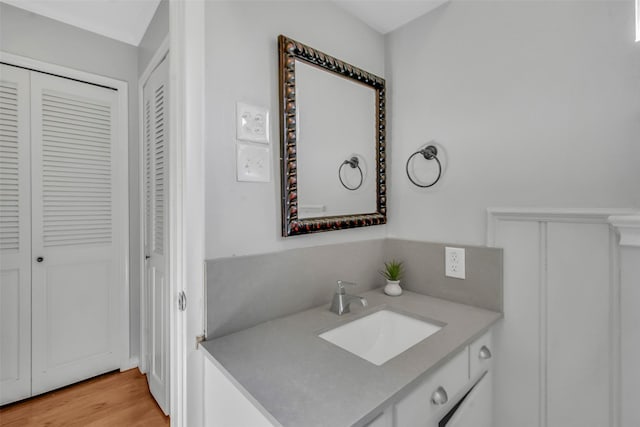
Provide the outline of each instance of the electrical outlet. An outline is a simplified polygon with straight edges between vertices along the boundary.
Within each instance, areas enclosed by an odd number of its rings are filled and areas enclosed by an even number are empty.
[[[450,277],[464,279],[466,278],[465,259],[465,249],[461,248],[445,247],[445,276]]]

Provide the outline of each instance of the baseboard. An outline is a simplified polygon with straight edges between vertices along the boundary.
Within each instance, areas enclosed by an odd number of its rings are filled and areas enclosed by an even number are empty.
[[[139,367],[139,359],[136,355],[136,357],[132,357],[127,360],[122,362],[120,367],[120,371],[122,372],[127,371],[131,369]]]

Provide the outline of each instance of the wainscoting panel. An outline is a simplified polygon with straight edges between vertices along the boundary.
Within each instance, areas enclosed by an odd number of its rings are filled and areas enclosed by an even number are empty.
[[[504,319],[494,327],[494,347],[500,351],[495,351],[494,392],[498,398],[494,399],[494,414],[496,426],[513,427],[538,427],[540,416],[540,392],[544,378],[540,361],[540,340],[541,332],[540,315],[542,290],[540,284],[541,278],[540,225],[535,222],[503,222],[496,233],[497,246],[503,248],[504,276]]]
[[[618,401],[620,385],[619,364],[620,357],[619,322],[620,316],[617,236],[608,223],[608,216],[622,212],[618,210],[533,210],[489,209],[488,245],[504,248],[504,318],[496,329],[495,409],[496,427],[619,427],[619,408]]]

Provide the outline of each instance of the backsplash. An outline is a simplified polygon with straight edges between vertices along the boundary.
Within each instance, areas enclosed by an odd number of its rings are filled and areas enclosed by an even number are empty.
[[[432,296],[496,311],[502,311],[502,249],[456,245],[466,249],[467,280],[445,278],[444,273],[444,244],[393,239],[379,239],[373,240],[296,249],[265,254],[206,260],[207,312],[207,340],[248,328],[269,320],[288,315],[330,302],[335,290],[337,280],[353,281],[359,285],[348,292],[357,294],[385,285],[385,280],[378,272],[386,260],[397,259],[404,262],[406,272],[402,284],[404,289]]]
[[[494,248],[414,241],[395,239],[386,239],[385,248],[385,259],[397,259],[403,261],[405,268],[405,273],[401,284],[403,288],[415,292],[460,303],[495,311],[502,312],[503,292],[503,249]],[[462,280],[445,276],[445,246],[465,248],[466,254],[466,279]]]

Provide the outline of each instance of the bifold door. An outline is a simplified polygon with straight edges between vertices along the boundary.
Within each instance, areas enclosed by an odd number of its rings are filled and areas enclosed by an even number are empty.
[[[30,208],[30,113],[29,109],[30,71],[0,64],[0,404],[31,396],[31,231]]]
[[[164,412],[168,415],[169,403],[169,293],[166,273],[166,259],[168,243],[168,217],[167,192],[168,148],[167,143],[169,134],[168,121],[169,117],[168,88],[168,58],[165,58],[151,74],[143,89],[144,169],[144,184],[145,252],[146,256],[144,293],[145,319],[144,337],[146,358],[147,376],[150,391]]]
[[[1,174],[2,277],[1,324],[2,340],[2,403],[44,392],[120,368],[120,294],[124,277],[118,250],[127,234],[119,219],[126,204],[126,196],[117,184],[119,175],[127,173],[126,165],[117,163],[117,91],[110,89],[14,67],[2,66],[2,169]]]

